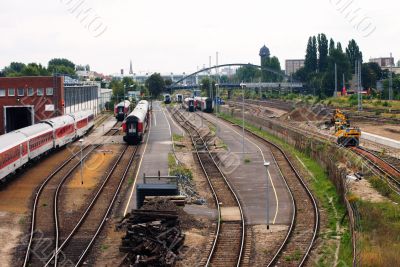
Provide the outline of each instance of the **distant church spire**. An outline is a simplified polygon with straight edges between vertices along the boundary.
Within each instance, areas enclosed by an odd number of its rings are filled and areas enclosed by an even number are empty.
[[[133,69],[132,64],[132,60],[130,60],[130,67],[129,74],[132,75],[133,75]]]

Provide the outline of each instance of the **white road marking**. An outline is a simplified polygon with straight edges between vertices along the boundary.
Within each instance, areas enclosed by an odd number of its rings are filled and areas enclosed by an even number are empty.
[[[151,124],[150,124],[146,142],[145,147],[141,156],[141,157],[137,171],[132,188],[128,201],[128,202],[124,211],[124,216],[126,215],[132,198],[134,190],[135,190],[136,184],[140,171],[142,163],[147,147],[150,135],[151,129]]]

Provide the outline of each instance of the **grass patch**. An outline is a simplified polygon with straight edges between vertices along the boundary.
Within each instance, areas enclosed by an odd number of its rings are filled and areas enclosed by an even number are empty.
[[[105,251],[109,248],[109,246],[105,244],[102,244],[101,246],[101,250],[104,252]]]
[[[251,161],[251,159],[247,157],[244,159],[244,163],[247,164],[249,164]]]
[[[191,179],[193,178],[193,175],[191,170],[187,168],[182,165],[177,164],[177,163],[173,154],[169,152],[168,156],[168,160],[169,172],[171,176],[182,175],[183,175]]]
[[[398,266],[400,259],[400,207],[390,202],[374,203],[359,200],[357,203],[358,208],[361,214],[360,241],[362,249],[361,254],[361,261],[363,266]]]
[[[326,231],[319,234],[323,237],[322,238],[335,240],[337,235],[342,236],[339,258],[344,266],[352,266],[352,246],[350,238],[349,240],[350,233],[348,227],[349,223],[346,219],[343,228],[343,233],[336,233],[336,222],[341,219],[346,210],[343,204],[341,203],[335,187],[328,177],[326,170],[310,157],[303,152],[296,149],[281,139],[267,132],[252,124],[245,122],[245,128],[273,142],[292,155],[298,157],[305,166],[308,171],[312,174],[313,178],[309,180],[309,185],[314,195],[318,200],[321,209],[326,210],[328,223]],[[334,261],[334,256],[336,247],[332,247],[328,242],[324,242],[321,250],[323,253],[320,258],[319,263],[320,266],[331,266]],[[221,117],[239,125],[242,125],[242,120],[233,117],[225,113],[220,113]],[[335,209],[339,217],[336,216]]]
[[[175,134],[174,132],[173,137],[173,141],[176,142],[182,142],[184,138],[183,135]]]
[[[386,182],[383,181],[383,180],[376,176],[373,176],[368,179],[368,180],[371,184],[381,195],[390,199],[398,203],[400,203],[400,196],[396,193],[388,186]]]
[[[26,218],[24,217],[20,217],[18,221],[18,224],[21,225],[25,224],[26,220]]]

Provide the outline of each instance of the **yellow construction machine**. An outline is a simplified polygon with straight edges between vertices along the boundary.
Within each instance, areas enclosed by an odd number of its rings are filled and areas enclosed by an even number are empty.
[[[335,135],[337,138],[337,143],[342,146],[358,146],[361,134],[360,128],[356,127],[352,127],[348,118],[348,116],[338,109],[335,110],[331,123],[334,124],[335,128]]]

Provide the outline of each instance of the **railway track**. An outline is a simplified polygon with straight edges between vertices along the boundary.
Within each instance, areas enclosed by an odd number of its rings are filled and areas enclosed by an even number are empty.
[[[346,148],[348,149],[359,156],[360,156],[369,164],[369,168],[382,180],[388,183],[391,189],[400,195],[400,173],[399,168],[400,160],[390,157],[386,159],[374,152],[360,146],[361,147],[355,148]],[[306,136],[311,136],[316,139],[321,140],[329,141],[336,144],[336,138],[322,134],[310,131],[306,131],[300,128],[296,128],[290,125],[281,123],[283,126],[300,133]],[[251,110],[257,118],[259,118],[268,122],[272,121],[271,119],[259,114],[252,103],[246,108]],[[229,104],[236,106],[240,105],[240,103],[230,101]],[[276,119],[274,123],[278,123]]]
[[[240,266],[244,250],[245,238],[245,221],[242,208],[239,200],[226,178],[215,162],[212,154],[208,148],[207,143],[202,137],[196,127],[189,122],[178,110],[172,114],[175,119],[190,135],[197,157],[199,163],[208,181],[214,197],[219,216],[215,233],[210,251],[208,257],[201,262],[202,265],[209,266]],[[224,211],[233,211],[236,215],[234,219],[224,219]]]
[[[117,121],[113,127],[114,128],[111,128],[106,134],[105,132],[105,136],[113,136],[118,134],[119,132],[120,127],[122,127],[122,123],[124,122]]]
[[[351,150],[355,153],[360,156],[370,164],[378,172],[375,172],[380,178],[385,180],[391,188],[393,190],[398,194],[400,194],[400,170],[379,156],[364,148],[360,147],[352,147]]]
[[[318,233],[320,220],[319,215],[319,210],[315,199],[311,192],[302,178],[297,171],[287,155],[279,146],[250,131],[245,128],[246,133],[265,144],[269,147],[275,160],[290,191],[294,204],[295,209],[293,215],[287,234],[283,242],[277,251],[270,259],[266,266],[303,266],[307,260],[314,244]],[[234,124],[227,120],[220,118],[238,129],[242,129],[241,126]]]
[[[43,266],[52,253],[56,245],[56,239],[54,235],[55,230],[54,201],[57,189],[80,165],[80,151],[71,156],[46,178],[37,191],[36,194],[32,210],[30,233],[23,266]],[[81,151],[85,153],[83,157],[84,158],[88,157],[98,146],[94,146],[88,145]]]
[[[60,241],[55,253],[47,261],[45,266],[53,265],[68,266],[81,266],[83,262],[101,231],[110,213],[117,198],[119,192],[137,153],[140,146],[125,146],[124,150],[115,162],[97,191],[75,225],[70,225],[66,218],[63,224],[67,227],[63,229],[56,227],[56,234],[58,233]],[[61,214],[58,209],[55,214]],[[71,229],[69,228],[75,226]]]

